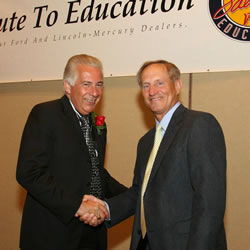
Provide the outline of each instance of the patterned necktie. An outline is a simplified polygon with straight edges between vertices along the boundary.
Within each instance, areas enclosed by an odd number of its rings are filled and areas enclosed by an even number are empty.
[[[153,148],[150,154],[146,169],[142,186],[141,197],[141,230],[143,238],[145,237],[146,231],[146,225],[144,211],[144,205],[143,198],[147,185],[151,172],[156,155],[158,151],[158,149],[162,139],[161,128],[162,128],[160,124],[158,124],[156,128],[155,140],[154,143]]]
[[[102,186],[100,174],[99,163],[98,152],[95,146],[95,142],[93,141],[92,134],[92,126],[89,120],[89,116],[80,116],[82,117],[78,117],[80,121],[81,129],[83,133],[88,149],[92,167],[91,181],[90,188],[90,194],[100,199],[104,198],[102,190]]]

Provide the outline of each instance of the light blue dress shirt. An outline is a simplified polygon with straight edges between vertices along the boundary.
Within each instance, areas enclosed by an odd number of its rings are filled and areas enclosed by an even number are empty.
[[[164,116],[160,122],[158,120],[156,119],[155,118],[156,124],[157,126],[160,123],[161,127],[162,127],[161,131],[162,133],[162,137],[164,136],[165,132],[166,131],[171,119],[173,114],[179,106],[180,104],[180,102],[177,102]]]

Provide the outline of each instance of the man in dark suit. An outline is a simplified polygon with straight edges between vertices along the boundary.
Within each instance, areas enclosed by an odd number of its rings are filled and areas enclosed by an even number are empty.
[[[29,116],[23,132],[18,161],[16,176],[18,181],[27,191],[27,195],[23,212],[20,242],[20,249],[26,250],[107,250],[106,227],[102,224],[98,226],[105,216],[105,210],[99,205],[93,213],[100,210],[95,223],[95,228],[80,222],[76,217],[84,214],[89,211],[87,206],[82,200],[84,194],[93,194],[101,199],[116,196],[127,189],[110,176],[104,168],[104,161],[106,142],[106,125],[103,121],[103,117],[98,117],[93,111],[103,92],[103,81],[102,64],[97,58],[86,55],[77,55],[70,58],[65,68],[64,75],[64,83],[65,95],[60,99],[36,105],[32,110]]]
[[[218,122],[211,114],[189,110],[178,101],[182,86],[179,69],[173,64],[164,60],[147,62],[142,66],[137,75],[145,103],[155,115],[156,126],[143,136],[138,143],[137,156],[132,187],[124,193],[107,200],[110,211],[110,227],[116,224],[135,213],[131,244],[130,249],[135,250],[223,250],[227,249],[223,219],[225,208],[226,184],[226,152],[223,132]],[[99,201],[91,196],[86,196],[86,200]],[[88,223],[88,217],[84,218]]]

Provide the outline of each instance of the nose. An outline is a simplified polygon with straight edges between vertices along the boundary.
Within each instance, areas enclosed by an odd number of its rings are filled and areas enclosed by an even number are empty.
[[[149,95],[151,96],[155,95],[157,91],[156,87],[152,84],[151,86],[150,84],[149,91]]]
[[[96,96],[95,97],[99,95],[99,91],[96,85],[93,85],[91,89],[91,92],[92,96]]]

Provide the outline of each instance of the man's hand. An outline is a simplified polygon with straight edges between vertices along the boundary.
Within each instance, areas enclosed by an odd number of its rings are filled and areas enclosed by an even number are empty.
[[[82,221],[86,224],[88,224],[92,226],[97,226],[102,223],[103,223],[104,219],[109,217],[109,214],[106,207],[105,203],[101,200],[91,195],[85,195],[83,198],[81,205],[77,212],[76,211],[75,217],[78,217],[80,221]]]

